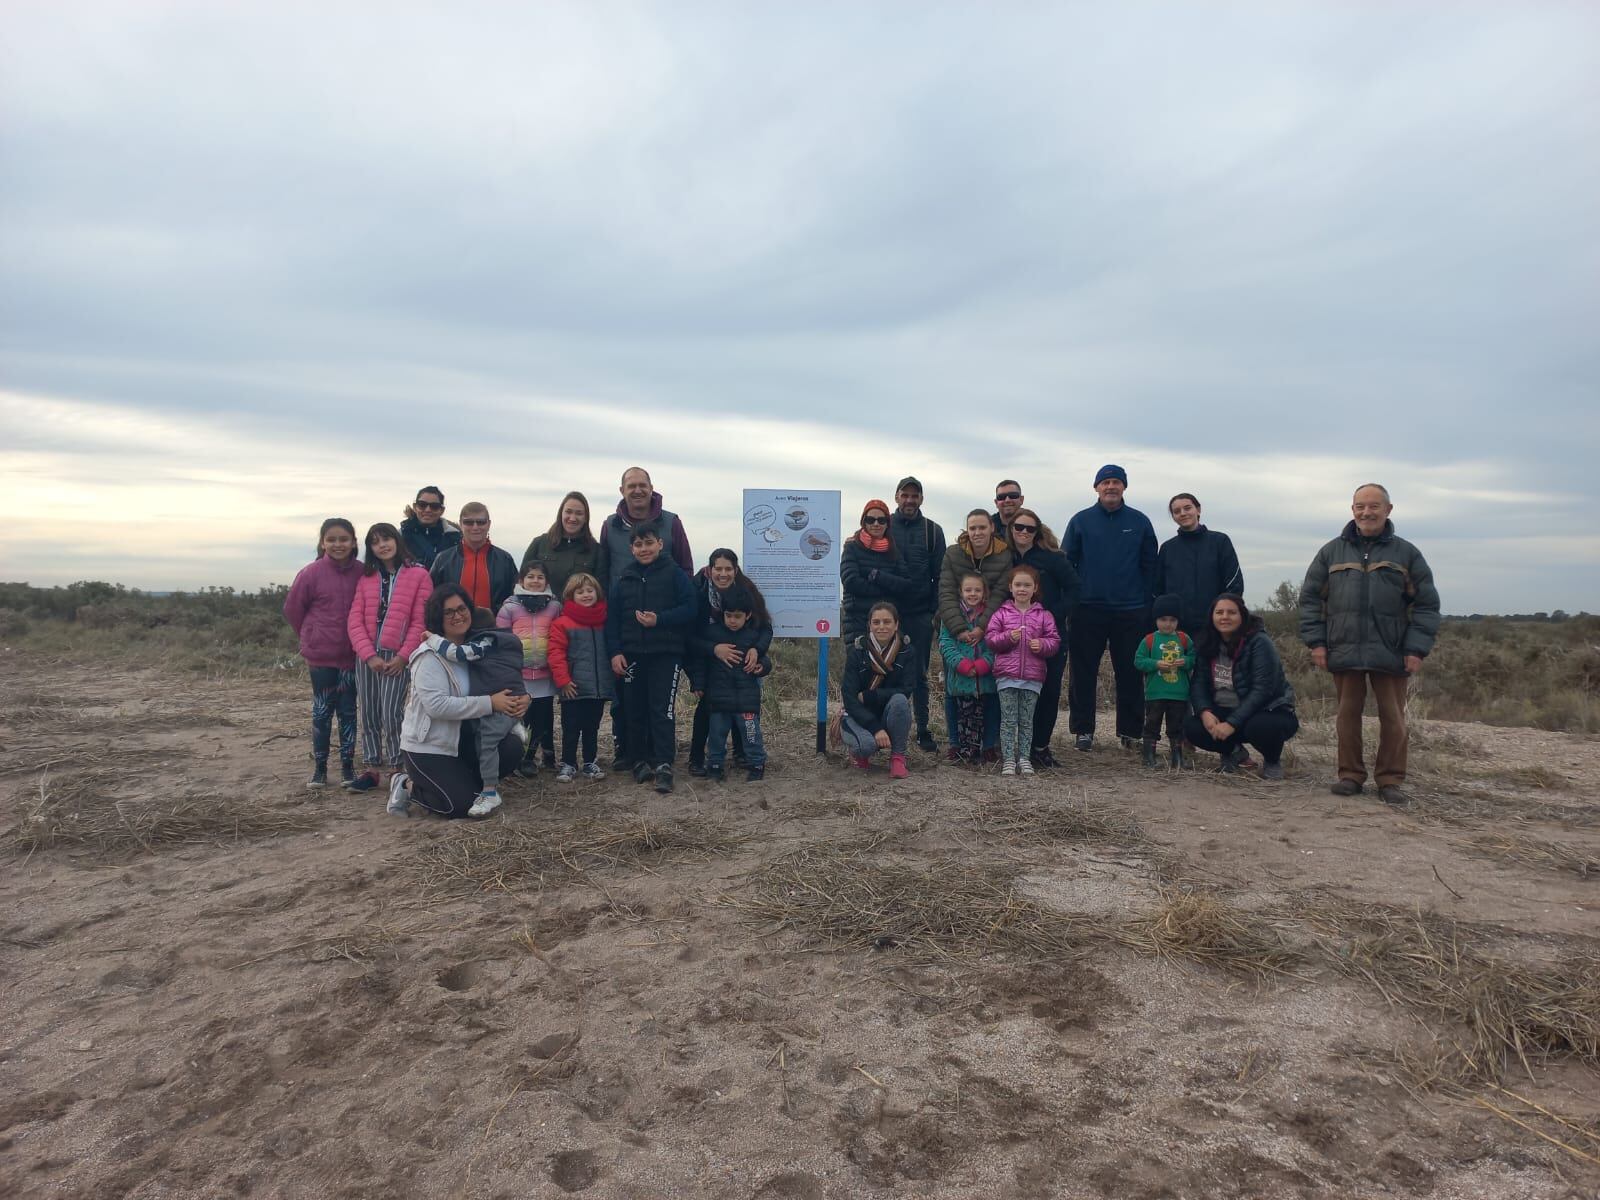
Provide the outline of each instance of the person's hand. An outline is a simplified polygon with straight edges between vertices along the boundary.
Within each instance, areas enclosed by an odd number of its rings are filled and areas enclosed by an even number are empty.
[[[1022,632],[1020,628],[1010,630],[1010,638],[1013,644],[1014,645],[1020,643],[1022,636]]]
[[[569,683],[561,688],[559,693],[562,698],[568,700],[577,699],[579,688],[575,681]]]
[[[977,643],[983,635],[981,629],[970,629],[956,636],[956,640],[969,645],[973,645]]]
[[[891,744],[890,738],[887,731],[881,730],[875,734],[875,742],[880,749],[889,749]]]
[[[614,675],[620,677],[624,675],[626,671],[626,660],[624,655],[619,654],[612,656],[610,662]]]
[[[1408,675],[1414,675],[1420,672],[1423,662],[1423,657],[1416,655],[1406,655],[1404,659],[1405,670]]]
[[[1235,728],[1230,722],[1217,722],[1210,731],[1215,738],[1219,741],[1225,741],[1232,737],[1235,732]]]
[[[719,643],[714,646],[713,651],[714,656],[725,665],[732,667],[738,665],[741,656],[737,648],[732,643]]]
[[[1208,733],[1216,737],[1216,732],[1219,722],[1214,713],[1208,709],[1202,712],[1200,716],[1203,726]]]
[[[1319,646],[1311,649],[1311,658],[1314,666],[1320,670],[1328,670],[1328,664],[1327,650],[1325,646]]]
[[[744,665],[747,673],[752,673],[759,669],[760,656],[758,650],[754,647],[749,647],[744,654]]]
[[[375,673],[383,674],[387,672],[387,661],[380,656],[375,654],[365,660],[364,665]]]
[[[647,628],[652,628],[656,626],[657,622],[657,614],[653,612],[640,611],[636,611],[635,616],[638,623]]]
[[[506,715],[519,716],[527,707],[529,698],[525,692],[520,697],[510,689],[506,689],[491,695],[492,710]]]
[[[1029,640],[1028,645],[1030,652],[1037,654],[1042,653],[1042,644],[1041,639],[1033,638]]]

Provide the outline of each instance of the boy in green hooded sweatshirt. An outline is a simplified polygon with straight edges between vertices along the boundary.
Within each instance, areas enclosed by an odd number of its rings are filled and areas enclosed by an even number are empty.
[[[1175,593],[1157,597],[1154,608],[1157,630],[1139,641],[1134,660],[1135,668],[1144,674],[1145,715],[1143,731],[1143,765],[1150,768],[1158,765],[1155,751],[1165,719],[1172,768],[1183,768],[1182,727],[1189,710],[1190,674],[1195,662],[1194,643],[1178,628],[1181,600]]]

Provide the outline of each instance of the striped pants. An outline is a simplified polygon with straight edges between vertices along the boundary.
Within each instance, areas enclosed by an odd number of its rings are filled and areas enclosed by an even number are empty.
[[[409,671],[405,670],[396,676],[380,675],[362,662],[356,667],[356,686],[359,711],[364,765],[369,768],[394,768],[400,764],[400,739]],[[379,649],[377,654],[386,661],[394,659],[394,650]]]

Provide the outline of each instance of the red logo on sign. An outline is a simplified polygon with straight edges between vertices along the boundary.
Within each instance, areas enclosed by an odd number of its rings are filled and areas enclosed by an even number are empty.
[[[817,631],[825,633],[829,631],[830,627],[830,622],[825,619],[816,621],[816,627]]]

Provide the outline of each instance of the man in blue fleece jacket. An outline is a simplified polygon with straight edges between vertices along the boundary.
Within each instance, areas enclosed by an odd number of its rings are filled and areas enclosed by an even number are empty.
[[[1119,465],[1107,464],[1098,471],[1094,485],[1099,501],[1074,515],[1068,525],[1063,549],[1079,575],[1080,598],[1069,623],[1069,725],[1080,751],[1091,750],[1096,721],[1095,700],[1100,661],[1109,645],[1112,656],[1116,695],[1116,729],[1125,746],[1136,746],[1142,730],[1143,708],[1142,677],[1133,664],[1137,646],[1150,622],[1149,609],[1154,593],[1158,546],[1153,526],[1146,516],[1122,503],[1128,475]]]

